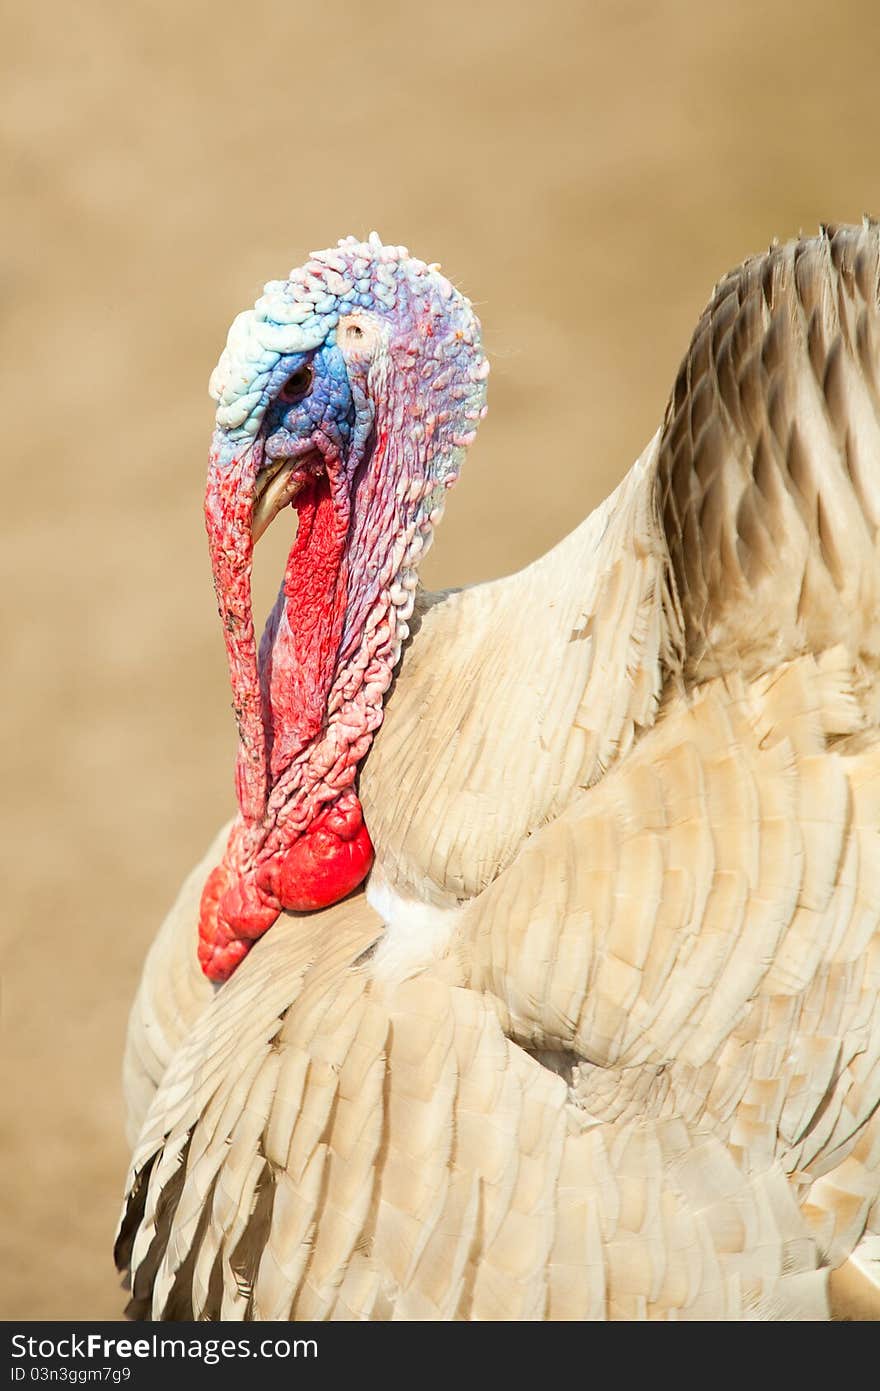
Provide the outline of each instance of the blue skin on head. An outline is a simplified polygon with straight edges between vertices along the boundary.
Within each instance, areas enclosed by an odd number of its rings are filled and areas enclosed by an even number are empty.
[[[374,234],[365,245],[348,238],[334,250],[318,253],[288,280],[269,282],[255,308],[238,316],[231,327],[227,346],[212,378],[211,391],[218,401],[215,461],[225,465],[248,442],[274,433],[285,412],[274,410],[286,380],[303,365],[312,362],[316,373],[311,395],[318,398],[285,427],[301,441],[311,426],[322,429],[332,417],[343,438],[347,404],[334,388],[343,388],[346,378],[363,439],[370,426],[364,416],[372,409],[367,387],[369,355],[361,355],[348,339],[341,345],[346,317],[366,314],[382,327],[385,344],[400,365],[418,375],[413,394],[431,399],[431,386],[455,375],[447,410],[439,412],[433,462],[437,473],[448,474],[460,464],[457,436],[469,435],[483,408],[485,365],[480,348],[478,324],[467,301],[434,269],[410,257],[402,248],[384,247]]]
[[[332,331],[329,341],[312,353],[282,356],[267,385],[267,394],[270,398],[263,421],[265,459],[277,460],[295,456],[318,444],[323,454],[342,461],[348,457],[350,446],[355,443],[355,457],[360,453],[373,421],[373,407],[365,389],[365,373],[351,370],[333,339]],[[285,399],[287,383],[296,381],[304,373],[311,378],[298,400]]]

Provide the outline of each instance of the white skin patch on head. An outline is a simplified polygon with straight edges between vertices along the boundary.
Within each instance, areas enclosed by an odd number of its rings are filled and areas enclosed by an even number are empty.
[[[370,359],[384,340],[387,329],[377,317],[365,311],[360,311],[340,317],[336,332],[337,345],[347,359]]]

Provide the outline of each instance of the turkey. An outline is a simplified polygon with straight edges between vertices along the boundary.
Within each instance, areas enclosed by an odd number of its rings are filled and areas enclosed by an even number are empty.
[[[205,501],[209,543],[238,725],[237,814],[192,873],[151,948],[131,1016],[124,1070],[132,1159],[116,1247],[134,1318],[447,1320],[814,1319],[880,1316],[876,1255],[880,1205],[880,228],[871,221],[770,248],[721,280],[695,330],[657,433],[613,494],[560,544],[517,575],[456,592],[420,591],[416,571],[485,409],[486,362],[472,308],[439,272],[375,237],[316,254],[236,319],[211,384],[218,406]],[[254,541],[291,505],[299,521],[277,602],[257,647],[249,575]]]

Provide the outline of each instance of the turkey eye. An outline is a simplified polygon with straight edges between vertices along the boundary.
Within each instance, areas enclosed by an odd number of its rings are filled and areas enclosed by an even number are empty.
[[[298,401],[306,395],[311,386],[313,378],[313,372],[310,366],[304,365],[291,375],[285,383],[280,393],[280,400],[291,404]]]

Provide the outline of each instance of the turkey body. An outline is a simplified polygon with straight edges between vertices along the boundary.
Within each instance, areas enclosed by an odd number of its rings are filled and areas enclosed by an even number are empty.
[[[117,1246],[138,1318],[457,1319],[828,1318],[844,1283],[870,1317],[878,1314],[867,1259],[880,1214],[880,233],[868,223],[771,249],[721,280],[693,336],[660,430],[613,495],[555,549],[515,576],[456,593],[418,596],[411,633],[358,788],[376,859],[366,889],[319,913],[282,915],[219,990],[201,975],[195,953],[200,891],[218,848],[193,872],[152,947],[131,1017],[125,1072],[133,1157]]]

